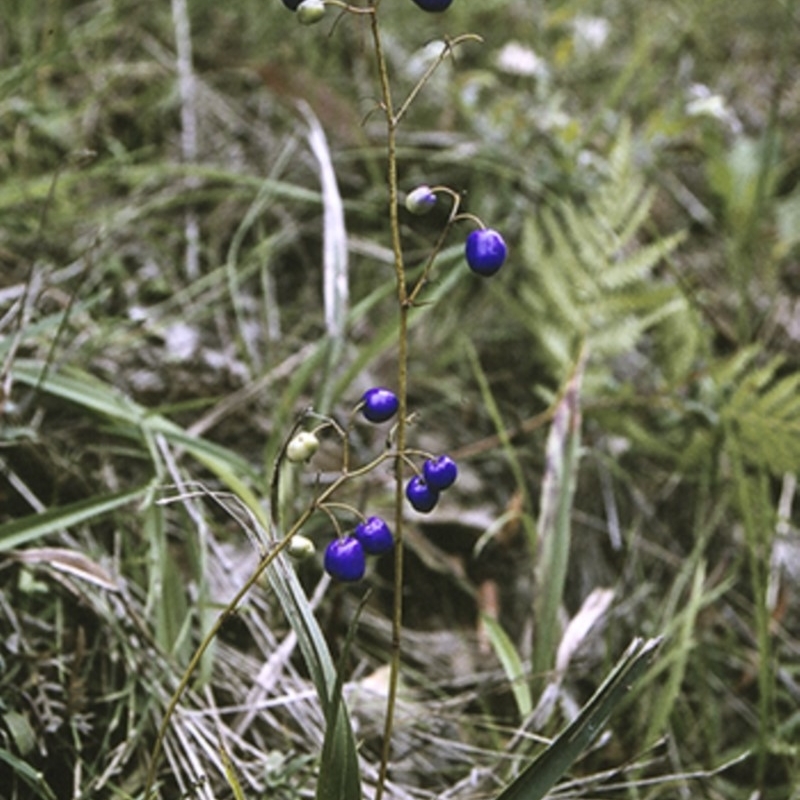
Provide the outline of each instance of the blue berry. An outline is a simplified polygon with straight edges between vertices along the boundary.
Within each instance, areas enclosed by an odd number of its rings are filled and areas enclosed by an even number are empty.
[[[360,580],[365,573],[366,563],[364,550],[360,542],[355,537],[335,538],[327,547],[324,556],[324,568],[335,579],[347,582],[354,582]]]
[[[399,402],[397,396],[391,391],[387,389],[378,387],[367,390],[362,397],[362,414],[369,421],[375,423],[380,423],[388,420],[396,414],[399,407]]]
[[[354,535],[368,555],[381,555],[392,549],[394,542],[392,533],[386,522],[381,517],[373,516],[356,527]]]
[[[295,11],[302,0],[283,0],[284,6],[293,11]]]
[[[412,0],[416,5],[422,9],[429,12],[441,12],[447,9],[451,4],[453,0]]]
[[[434,508],[438,501],[440,492],[428,485],[422,477],[417,475],[410,479],[406,487],[406,496],[412,507],[419,512],[424,513],[428,513]]]
[[[476,229],[468,237],[466,243],[466,257],[469,267],[476,273],[483,276],[490,276],[495,274],[501,267],[505,261],[507,254],[507,247],[503,238],[500,233],[492,229]]]
[[[423,465],[423,474],[425,481],[429,487],[436,491],[441,491],[446,489],[454,483],[458,474],[457,464],[448,455],[442,455],[435,459],[425,461]]]

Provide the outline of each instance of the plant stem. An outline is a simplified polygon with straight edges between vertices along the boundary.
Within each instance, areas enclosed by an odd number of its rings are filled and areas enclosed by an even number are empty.
[[[397,111],[395,118],[395,124],[399,123],[419,93],[441,64],[452,52],[458,45],[466,41],[484,42],[483,38],[476,34],[464,34],[453,40],[448,40],[443,43],[442,49],[438,56],[428,67],[412,89]]]
[[[766,476],[760,471],[748,476],[746,471],[741,444],[736,440],[734,431],[728,435],[728,452],[735,484],[735,489],[745,535],[747,562],[749,567],[758,657],[758,732],[755,769],[755,785],[763,789],[765,781],[770,738],[775,730],[774,707],[774,684],[775,678],[770,633],[770,613],[767,601],[767,590],[770,550],[769,531],[775,530]]]
[[[381,800],[387,775],[400,665],[403,591],[403,459],[406,443],[408,360],[408,316],[410,308],[400,234],[398,207],[397,145],[396,138],[398,119],[394,111],[387,65],[382,44],[377,13],[380,0],[371,0],[371,29],[377,65],[382,104],[387,123],[387,179],[391,243],[394,259],[396,290],[399,312],[397,391],[399,403],[398,422],[396,430],[396,447],[398,454],[395,463],[395,561],[390,670],[384,728],[382,754],[375,800]]]

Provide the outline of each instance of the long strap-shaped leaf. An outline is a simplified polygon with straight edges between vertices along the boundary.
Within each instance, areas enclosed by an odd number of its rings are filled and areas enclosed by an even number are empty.
[[[12,520],[0,525],[0,552],[4,552],[21,546],[67,528],[101,516],[136,500],[143,496],[149,489],[148,484],[135,489],[81,500],[67,505],[54,507],[39,513]]]
[[[52,370],[46,375],[44,361],[17,359],[13,365],[12,374],[15,381],[37,387],[48,394],[63,399],[116,422],[132,426],[150,435],[163,434],[166,438],[189,452],[228,483],[226,476],[240,475],[247,479],[255,478],[253,470],[246,460],[229,449],[198,436],[194,436],[162,415],[155,413],[140,405],[113,387],[81,369],[73,367],[64,367],[58,371]],[[240,486],[247,490],[244,480],[239,478],[236,486],[230,487],[237,492]],[[122,426],[117,431],[124,432]]]
[[[266,570],[269,580],[294,631],[319,697],[327,723],[316,793],[316,800],[361,800],[361,788],[356,744],[349,718],[341,693],[341,687],[331,655],[308,600],[294,571],[280,557]]]
[[[645,640],[636,638],[603,683],[583,708],[576,719],[566,727],[541,755],[536,758],[495,800],[541,800],[604,726],[615,707],[621,702],[649,666],[660,639]]]

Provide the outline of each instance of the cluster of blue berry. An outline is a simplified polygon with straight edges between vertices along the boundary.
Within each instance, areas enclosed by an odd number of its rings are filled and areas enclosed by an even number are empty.
[[[371,516],[360,523],[350,535],[336,538],[327,546],[324,557],[324,567],[331,576],[342,581],[359,581],[365,573],[367,555],[378,556],[390,551],[394,543],[393,535],[387,523],[381,517]],[[458,472],[456,463],[447,454],[426,459],[421,470],[411,478],[406,487],[406,496],[412,507],[418,511],[426,513],[432,510],[438,501],[440,493],[455,482]],[[386,423],[395,416],[399,407],[398,397],[390,390],[380,386],[365,391],[358,408],[364,419],[374,424]]]
[[[465,245],[465,259],[470,269],[479,276],[488,277],[497,273],[506,261],[508,252],[503,236],[496,230],[485,226],[481,220],[469,213],[457,213],[461,197],[449,187],[421,185],[408,192],[405,201],[406,210],[413,215],[426,214],[435,206],[439,193],[452,197],[453,206],[447,225],[468,219],[479,226],[468,235]],[[380,555],[393,549],[394,537],[387,523],[378,516],[365,518],[349,535],[339,535],[328,545],[324,557],[324,567],[331,576],[341,581],[356,581],[361,579],[366,571],[366,555]],[[430,513],[437,504],[442,493],[456,481],[458,470],[456,463],[447,455],[426,458],[420,470],[412,464],[415,473],[405,486],[405,495],[409,503],[417,512]],[[386,423],[397,414],[400,405],[397,395],[389,389],[377,387],[366,391],[357,408],[365,420],[374,424]],[[285,6],[296,13],[300,22],[310,24],[319,21],[324,14],[326,4],[353,11],[359,10],[340,0],[282,0]],[[299,433],[287,448],[287,457],[293,461],[306,461],[319,445],[312,433]],[[452,0],[412,0],[418,7],[429,12],[443,12],[451,5]],[[409,451],[398,453],[410,465]],[[416,289],[408,298],[413,302]]]

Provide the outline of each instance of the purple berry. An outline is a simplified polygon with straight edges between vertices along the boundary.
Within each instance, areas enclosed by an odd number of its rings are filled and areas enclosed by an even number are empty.
[[[424,513],[428,513],[434,508],[438,501],[440,492],[428,485],[422,477],[417,475],[410,479],[406,487],[406,496],[413,508],[419,512]]]
[[[324,557],[324,568],[335,579],[346,582],[354,582],[359,580],[364,576],[366,565],[364,549],[359,541],[353,537],[336,538],[327,546]]]
[[[361,544],[365,552],[369,555],[381,555],[392,549],[394,542],[392,533],[386,522],[381,517],[373,516],[356,527],[354,536]]]
[[[397,396],[391,391],[384,388],[378,387],[367,390],[362,397],[362,405],[361,410],[364,417],[369,421],[375,423],[380,423],[388,420],[396,414],[399,407],[399,402]]]
[[[441,491],[446,489],[454,483],[458,474],[457,464],[448,455],[442,455],[435,459],[425,461],[423,465],[423,474],[426,484],[436,491]]]
[[[429,12],[441,12],[447,9],[451,4],[453,0],[412,0],[416,5],[422,9]]]
[[[501,268],[507,256],[507,247],[501,234],[492,229],[479,229],[473,231],[468,237],[466,243],[466,257],[469,267],[476,273],[483,276],[492,276]]]

